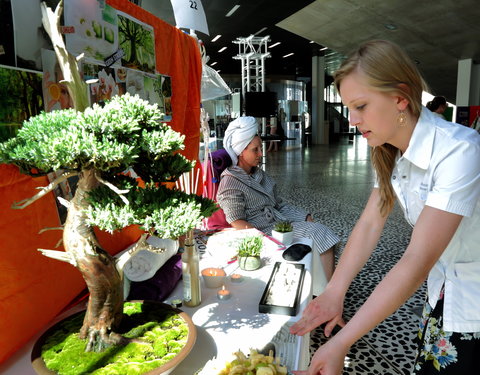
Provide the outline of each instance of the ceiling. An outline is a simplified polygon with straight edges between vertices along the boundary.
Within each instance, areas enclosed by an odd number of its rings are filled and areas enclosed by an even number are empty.
[[[270,46],[280,40],[281,44],[269,49],[272,56],[266,60],[266,77],[280,76],[292,79],[308,79],[311,75],[312,53],[318,53],[324,46],[329,48],[321,52],[325,54],[328,74],[332,73],[338,66],[344,55],[364,41],[371,39],[387,39],[400,44],[417,63],[433,94],[446,96],[448,101],[455,103],[457,80],[458,59],[470,58],[480,63],[480,4],[478,0],[441,0],[429,1],[407,0],[252,0],[201,0],[205,11],[210,34],[197,33],[204,43],[210,59],[209,63],[223,75],[241,74],[240,61],[232,58],[239,53],[238,46],[231,41],[239,37],[270,35]],[[170,1],[141,0],[139,5],[169,23],[176,25]],[[231,17],[224,17],[236,4],[241,5]],[[216,42],[210,42],[218,34],[223,35]],[[288,57],[282,57],[292,52],[295,54]],[[227,50],[218,52],[225,45]]]

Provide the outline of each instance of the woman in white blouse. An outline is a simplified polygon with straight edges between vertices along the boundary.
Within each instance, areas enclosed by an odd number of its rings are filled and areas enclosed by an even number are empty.
[[[375,289],[364,304],[344,327],[315,353],[308,370],[297,374],[337,375],[342,372],[345,357],[351,345],[400,307],[427,278],[428,295],[420,327],[417,357],[412,373],[416,375],[474,374],[478,372],[477,363],[480,350],[480,136],[472,129],[443,120],[421,105],[421,95],[425,85],[413,62],[397,45],[386,41],[371,41],[364,44],[354,51],[335,74],[335,83],[345,105],[349,108],[351,124],[357,127],[372,149],[372,162],[378,178],[363,213],[354,227],[334,273],[324,292],[307,306],[300,321],[291,328],[291,333],[302,335],[326,321],[325,333],[328,337],[335,325],[341,322],[345,294],[351,282],[375,249],[389,214],[397,199],[413,229],[410,241],[402,257]]]

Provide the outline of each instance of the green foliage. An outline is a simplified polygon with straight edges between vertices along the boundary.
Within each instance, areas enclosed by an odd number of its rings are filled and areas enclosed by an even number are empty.
[[[261,251],[263,247],[263,238],[260,236],[250,236],[243,239],[238,246],[237,253],[239,257],[260,256]]]
[[[114,183],[118,188],[131,190],[125,196],[130,203],[126,205],[115,192],[103,185],[89,192],[87,199],[90,205],[86,210],[88,224],[97,226],[101,229],[111,232],[132,224],[140,225],[144,230],[163,238],[177,238],[198,224],[199,220],[212,214],[216,209],[215,205],[209,200],[193,194],[189,195],[181,191],[169,189],[163,186],[156,186],[150,183],[144,188],[139,188],[136,184],[135,180],[125,176],[117,176]]]
[[[29,121],[24,122],[23,126],[18,132],[16,137],[0,144],[0,162],[7,163],[17,164],[25,174],[32,168],[35,168],[46,173],[54,171],[62,167],[66,169],[78,169],[78,162],[77,155],[82,152],[82,145],[79,132],[75,128],[75,122],[78,116],[76,111],[70,109],[61,111],[55,111],[48,113],[43,112],[37,116],[31,117]]]
[[[162,114],[156,105],[150,105],[142,99],[126,94],[122,96],[116,96],[102,107],[96,104],[82,112],[71,110],[55,111],[32,117],[23,124],[16,137],[0,145],[0,162],[16,164],[27,174],[33,167],[43,174],[60,169],[77,171],[93,168],[101,171],[124,170],[138,163],[145,165],[184,148],[183,143],[184,137],[160,121]]]
[[[90,207],[85,208],[88,224],[110,232],[134,224],[139,225],[152,234],[165,238],[176,238],[196,226],[202,218],[210,216],[217,206],[210,200],[163,187],[160,183],[175,181],[196,164],[177,152],[184,148],[184,136],[170,128],[167,124],[159,122],[162,116],[157,105],[152,105],[136,96],[125,95],[116,96],[103,107],[96,104],[80,113],[72,109],[42,113],[26,121],[15,138],[0,144],[0,162],[17,164],[25,174],[44,174],[58,170],[79,171],[94,169],[101,174],[102,178],[118,188],[130,190],[125,196],[130,204],[125,204],[117,193],[103,184],[87,194]],[[147,184],[145,189],[139,188],[135,179],[120,175],[123,171],[131,169]]]
[[[292,222],[286,221],[278,221],[280,222],[276,222],[274,226],[274,230],[278,232],[285,233],[293,231],[293,227],[291,223]]]
[[[190,161],[180,154],[175,154],[173,155],[168,155],[154,160],[150,160],[146,157],[142,155],[138,158],[138,162],[133,165],[133,168],[140,178],[145,181],[176,181],[180,176],[182,174],[191,170],[195,166],[195,161]],[[145,164],[144,160],[149,160],[149,162]]]
[[[142,374],[162,365],[176,356],[184,347],[188,337],[188,326],[182,318],[172,311],[167,311],[161,304],[158,310],[156,307],[142,308],[142,303],[125,303],[124,312],[125,316],[121,328],[125,337],[138,340],[123,347],[111,347],[101,353],[93,352],[85,352],[86,340],[80,340],[77,333],[81,327],[84,314],[78,314],[64,322],[58,331],[48,338],[42,349],[42,357],[50,370],[55,371],[59,374],[73,375],[82,374],[117,374],[121,375],[130,374]]]

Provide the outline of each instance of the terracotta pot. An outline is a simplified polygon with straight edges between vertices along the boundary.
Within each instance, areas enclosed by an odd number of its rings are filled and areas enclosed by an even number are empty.
[[[197,334],[195,326],[190,316],[181,310],[160,302],[150,301],[127,301],[130,302],[141,302],[149,304],[156,304],[159,308],[177,313],[185,322],[188,327],[188,336],[186,344],[176,356],[168,362],[159,367],[144,373],[141,375],[165,375],[169,374],[185,359],[192,349],[195,343]],[[36,373],[40,375],[57,375],[57,373],[48,369],[46,366],[44,361],[41,356],[42,347],[48,337],[52,335],[57,330],[59,325],[67,319],[79,314],[84,314],[86,311],[80,311],[64,319],[48,329],[36,342],[32,350],[31,357],[32,366]]]
[[[261,260],[260,256],[249,256],[245,257],[238,257],[239,265],[239,266],[242,270],[251,271],[255,270],[261,267]]]

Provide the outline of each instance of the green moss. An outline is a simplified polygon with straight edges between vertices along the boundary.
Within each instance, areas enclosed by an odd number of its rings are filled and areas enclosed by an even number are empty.
[[[64,321],[54,333],[48,337],[42,349],[42,357],[49,369],[61,375],[91,374],[100,375],[140,375],[164,364],[174,357],[185,345],[188,335],[188,326],[179,315],[165,309],[157,304],[125,303],[124,308],[124,316],[119,333],[128,338],[134,338],[140,341],[120,347],[109,347],[103,353],[85,352],[86,340],[80,340],[77,333],[83,324],[84,313],[78,314]]]

